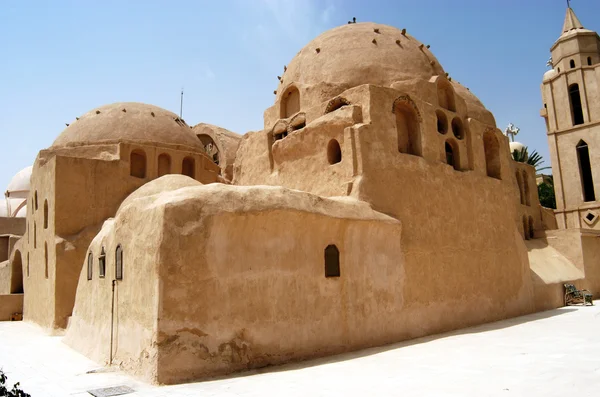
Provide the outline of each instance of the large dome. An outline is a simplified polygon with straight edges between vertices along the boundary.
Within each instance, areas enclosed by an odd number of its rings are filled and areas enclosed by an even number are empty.
[[[124,141],[178,145],[202,149],[202,145],[189,126],[175,114],[159,107],[147,104],[127,102],[129,103],[116,103],[100,107],[90,111],[71,123],[58,137],[51,147],[65,147]]]
[[[308,44],[293,58],[283,76],[283,83],[277,94],[279,99],[286,87],[293,83],[307,86],[316,85],[330,85],[346,89],[364,84],[388,86],[395,82],[417,78],[428,80],[431,76],[440,75],[445,73],[438,61],[426,47],[407,33],[403,35],[401,30],[390,26],[373,23],[356,23],[341,26],[323,33]]]

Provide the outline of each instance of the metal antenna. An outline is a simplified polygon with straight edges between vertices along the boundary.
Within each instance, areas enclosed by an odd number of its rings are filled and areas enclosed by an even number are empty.
[[[184,91],[183,86],[181,90],[180,107],[180,120],[182,117],[183,101]]]

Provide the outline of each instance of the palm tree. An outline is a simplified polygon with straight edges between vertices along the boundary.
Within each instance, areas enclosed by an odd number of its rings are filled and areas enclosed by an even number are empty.
[[[529,156],[527,152],[527,147],[524,147],[519,150],[515,150],[512,152],[512,156],[515,161],[520,162],[527,163],[535,168],[537,174],[541,173],[541,171],[552,168],[548,166],[544,167],[540,167],[544,162],[543,158],[538,152],[534,150]]]

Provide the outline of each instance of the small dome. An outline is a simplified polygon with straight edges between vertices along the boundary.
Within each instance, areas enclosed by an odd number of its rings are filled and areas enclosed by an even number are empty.
[[[26,204],[26,199],[18,198],[9,198],[7,199],[0,199],[0,217],[10,217],[25,218],[27,209]]]
[[[509,144],[510,152],[511,154],[516,151],[519,152],[525,149],[525,160],[526,160],[528,155],[526,149],[527,149],[526,146],[519,142],[510,142]]]
[[[168,174],[151,181],[143,185],[128,196],[120,205],[118,212],[133,201],[140,198],[154,195],[166,191],[176,190],[181,188],[201,185],[203,184],[187,176],[176,174]]]
[[[72,122],[59,136],[54,142],[52,147],[67,147],[106,143],[113,143],[121,141],[136,141],[142,143],[181,145],[198,149],[202,149],[202,145],[192,132],[190,127],[175,114],[159,107],[147,104],[128,102],[130,103],[115,103],[94,109],[83,115],[77,120]]]
[[[480,100],[468,89],[459,83],[453,81],[452,84],[454,88],[456,93],[465,100],[467,107],[467,116],[489,125],[496,126],[495,118],[491,112],[487,110]]]
[[[552,78],[558,74],[556,70],[555,69],[551,69],[547,71],[546,71],[543,76],[543,81],[544,81],[548,80]]]
[[[343,25],[325,32],[306,45],[290,62],[282,78],[283,84],[277,92],[277,99],[281,98],[286,87],[295,83],[304,86],[319,86],[328,94],[320,96],[334,96],[343,90],[364,84],[370,84],[389,87],[394,82],[418,78],[426,80],[434,76],[446,73],[433,54],[418,41],[411,36],[394,27],[369,22]]]
[[[30,187],[30,180],[32,172],[33,166],[28,166],[17,173],[13,177],[9,183],[7,189],[11,198],[27,198]]]

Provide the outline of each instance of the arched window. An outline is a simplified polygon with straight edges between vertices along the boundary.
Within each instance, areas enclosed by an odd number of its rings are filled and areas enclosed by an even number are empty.
[[[48,266],[48,251],[47,242],[44,242],[44,251],[45,269],[45,277],[47,280],[49,275]]]
[[[33,238],[34,246],[34,250],[37,246],[37,229],[36,222],[34,221]]]
[[[115,279],[120,280],[124,279],[123,278],[123,253],[121,245],[118,245],[115,251]]]
[[[197,134],[198,139],[201,141],[206,153],[210,156],[215,164],[219,165],[219,155],[220,151],[219,148],[212,138],[212,137],[206,134]]]
[[[528,232],[529,234],[529,238],[532,239],[534,238],[534,222],[532,217],[530,216],[528,219],[528,224],[529,228]]]
[[[571,59],[570,62],[570,66],[571,68],[575,68],[575,61]]]
[[[47,229],[48,227],[48,202],[46,199],[44,202],[44,229]]]
[[[283,95],[281,101],[280,118],[288,118],[300,111],[300,94],[298,88],[291,86]]]
[[[592,64],[592,59],[591,57],[587,57],[587,63],[590,67]]]
[[[334,98],[328,103],[326,107],[325,114],[332,112],[345,106],[350,105],[349,101],[342,97],[338,97]]]
[[[528,206],[530,206],[530,196],[529,179],[526,172],[523,169],[522,174],[523,186],[524,204]]]
[[[140,150],[133,150],[130,155],[130,175],[139,178],[146,178],[146,156],[144,151]]]
[[[459,139],[463,139],[464,137],[464,131],[463,124],[461,119],[457,117],[455,117],[452,121],[452,130],[454,135]]]
[[[335,164],[341,162],[342,158],[342,154],[340,146],[337,140],[333,139],[329,141],[327,148],[327,156],[329,164]]]
[[[100,255],[98,259],[99,259],[99,278],[104,278],[105,276],[105,262],[106,264],[105,257],[105,253],[104,246],[103,248],[102,246]]]
[[[93,272],[93,256],[92,252],[89,252],[87,260],[87,280],[92,280]]]
[[[589,150],[586,141],[580,140],[576,147],[579,167],[581,184],[582,186],[583,198],[585,202],[595,201],[595,192],[592,171],[590,161]]]
[[[23,269],[21,253],[19,250],[16,250],[13,259],[11,268],[10,291],[11,294],[21,294],[24,292],[23,285]]]
[[[171,173],[171,158],[168,154],[164,153],[163,153],[158,156],[158,177],[163,176]]]
[[[489,130],[484,133],[483,139],[485,156],[486,164],[486,171],[488,176],[498,179],[501,179],[501,166],[499,154],[499,144],[492,130]]]
[[[396,119],[396,123],[398,146],[398,152],[420,156],[421,156],[421,139],[419,119],[412,102],[409,98],[402,98],[402,100],[396,100],[394,106],[394,111]]]
[[[528,240],[529,238],[529,229],[527,217],[524,214],[522,218],[523,226],[523,235],[525,240]]]
[[[460,164],[458,155],[458,151],[455,146],[454,142],[450,141],[452,140],[447,140],[445,143],[445,149],[446,163],[452,166],[456,170],[460,170]]]
[[[195,178],[195,160],[191,157],[186,157],[183,159],[182,166],[182,174],[188,176],[192,178]]]
[[[29,265],[30,261],[30,255],[31,254],[27,253],[27,277],[31,276],[30,275],[30,269]]]
[[[457,111],[456,110],[455,105],[454,91],[449,82],[445,80],[440,80],[437,85],[438,103],[440,107],[444,108],[453,112]]]
[[[448,121],[446,116],[444,112],[439,110],[436,110],[437,124],[437,131],[441,134],[446,134],[448,130]]]
[[[34,196],[35,200],[35,210],[38,210],[38,194],[36,189]]]
[[[523,182],[522,178],[521,173],[518,169],[516,172],[516,181],[518,186],[520,199],[520,204],[524,205],[525,203],[523,189]]]
[[[334,245],[328,245],[325,249],[324,253],[325,265],[325,277],[340,277],[340,271],[339,252],[338,248]]]
[[[573,84],[568,87],[572,115],[573,125],[583,124],[584,122],[582,107],[579,88],[578,84]]]

